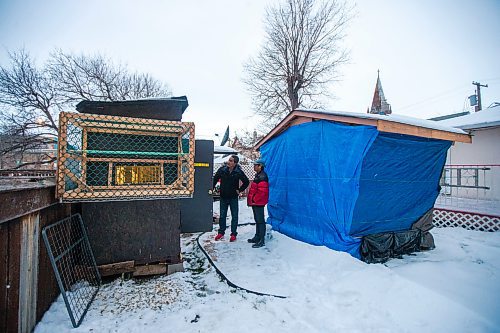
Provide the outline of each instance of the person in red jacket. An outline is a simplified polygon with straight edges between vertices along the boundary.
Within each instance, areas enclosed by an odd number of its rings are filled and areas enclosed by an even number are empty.
[[[264,206],[268,203],[269,193],[269,188],[268,177],[265,171],[264,172],[265,162],[261,159],[254,161],[254,171],[256,172],[255,177],[251,185],[247,198],[247,205],[252,207],[255,223],[256,221],[256,233],[254,237],[248,240],[249,243],[253,243],[252,248],[258,248],[264,246],[264,241],[266,230],[266,225],[264,215]]]

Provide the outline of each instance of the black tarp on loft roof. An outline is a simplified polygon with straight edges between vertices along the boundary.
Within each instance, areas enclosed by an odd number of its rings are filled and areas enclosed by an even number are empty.
[[[142,99],[121,101],[82,101],[77,104],[76,110],[81,113],[86,113],[104,115],[120,116],[164,120],[181,121],[184,110],[185,111],[189,104],[186,96],[182,96],[178,97]]]

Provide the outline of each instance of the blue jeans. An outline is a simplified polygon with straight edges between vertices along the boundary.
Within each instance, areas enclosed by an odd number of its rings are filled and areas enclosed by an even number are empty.
[[[218,234],[224,234],[226,227],[226,222],[228,207],[230,208],[232,217],[231,220],[231,235],[237,235],[238,215],[238,198],[234,198],[226,199],[220,198],[220,210],[219,229]]]

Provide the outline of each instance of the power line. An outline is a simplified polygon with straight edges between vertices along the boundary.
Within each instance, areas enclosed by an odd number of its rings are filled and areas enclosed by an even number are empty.
[[[447,90],[439,94],[411,104],[398,108],[398,111],[411,108],[419,105],[428,103],[433,100],[436,100],[442,97],[458,91],[463,88],[467,87],[468,85],[463,84],[465,85],[461,85],[449,90]]]
[[[499,81],[500,79],[500,77],[495,77],[493,78],[485,78],[479,80],[481,81]]]

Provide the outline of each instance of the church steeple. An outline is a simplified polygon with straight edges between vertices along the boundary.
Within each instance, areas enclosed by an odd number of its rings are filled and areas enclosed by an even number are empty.
[[[376,114],[385,114],[383,115],[391,114],[392,112],[390,104],[387,101],[385,97],[380,79],[379,72],[380,72],[378,69],[377,80],[374,95],[373,97],[371,109],[367,110],[367,113]]]

